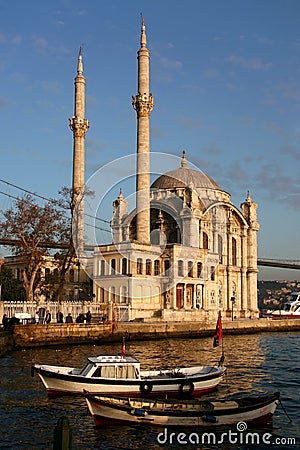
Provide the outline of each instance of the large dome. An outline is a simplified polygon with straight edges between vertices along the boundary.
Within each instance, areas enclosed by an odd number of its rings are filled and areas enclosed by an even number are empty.
[[[156,179],[151,186],[151,188],[166,189],[182,188],[192,186],[195,188],[202,188],[215,189],[220,190],[220,188],[214,180],[202,172],[192,169],[185,167],[179,167],[181,168],[167,172]]]

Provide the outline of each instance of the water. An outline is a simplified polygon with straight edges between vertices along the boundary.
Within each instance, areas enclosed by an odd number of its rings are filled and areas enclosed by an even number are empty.
[[[38,376],[31,377],[30,372],[31,365],[35,363],[44,363],[75,366],[83,365],[88,355],[104,352],[116,353],[121,350],[121,344],[113,344],[74,346],[62,347],[58,349],[36,349],[13,352],[0,359],[0,415],[1,419],[0,434],[0,449],[52,449],[54,429],[60,417],[67,416],[71,425],[73,437],[73,450],[82,449],[136,450],[171,449],[227,449],[246,450],[251,448],[264,449],[271,448],[280,449],[287,448],[300,449],[300,414],[299,410],[300,398],[299,390],[300,382],[300,333],[267,333],[257,335],[241,336],[229,336],[224,338],[225,363],[228,368],[227,381],[218,389],[217,396],[224,396],[240,392],[253,392],[280,391],[282,404],[293,422],[289,421],[283,409],[279,405],[273,419],[273,426],[266,429],[257,429],[259,439],[253,446],[244,444],[246,431],[237,434],[239,441],[234,443],[233,437],[220,440],[220,433],[216,433],[217,444],[196,444],[196,438],[202,439],[203,429],[170,430],[176,433],[171,438],[169,434],[157,436],[165,430],[144,426],[105,427],[97,429],[87,409],[84,399],[79,397],[67,397],[48,399],[46,392]],[[216,363],[220,356],[221,348],[212,349],[212,339],[207,338],[199,339],[169,339],[153,341],[127,343],[127,351],[140,359],[142,368],[157,368]],[[269,442],[279,438],[280,445],[262,443],[263,435]],[[288,438],[296,439],[296,445],[288,445]],[[186,438],[178,436],[179,431],[186,433]],[[236,428],[231,432],[237,432]]]

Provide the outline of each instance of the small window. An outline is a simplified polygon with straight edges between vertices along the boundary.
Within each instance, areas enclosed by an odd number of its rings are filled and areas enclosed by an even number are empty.
[[[146,261],[146,275],[151,275],[151,261],[152,260],[148,259]]]
[[[183,274],[183,262],[184,261],[180,260],[178,262],[178,276],[181,276],[182,278]]]
[[[123,258],[122,261],[122,274],[125,275],[127,274],[127,258]]]
[[[208,236],[204,231],[203,234],[203,249],[207,249],[209,248],[208,245]]]
[[[189,277],[193,277],[193,261],[188,261],[188,275]]]
[[[111,262],[111,275],[114,275],[116,272],[116,259],[112,259]]]
[[[101,371],[102,367],[101,366],[97,368],[93,374],[93,377],[101,377]]]
[[[198,262],[197,265],[197,276],[198,278],[202,278],[202,267],[203,267],[201,262]]]
[[[237,247],[236,240],[233,236],[232,241],[232,265],[235,266],[237,265]]]
[[[170,264],[170,260],[165,260],[164,263],[164,271],[167,276],[169,273]]]
[[[159,275],[160,271],[160,262],[157,260],[155,260],[154,263],[154,273],[155,277],[157,275]]]
[[[222,262],[223,246],[223,240],[221,235],[218,235],[218,249],[219,261]]]
[[[142,275],[143,271],[143,263],[142,258],[138,258],[137,261],[137,273],[138,275]]]

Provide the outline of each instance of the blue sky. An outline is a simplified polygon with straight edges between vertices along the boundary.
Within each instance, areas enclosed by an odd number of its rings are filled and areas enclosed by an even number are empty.
[[[300,6],[299,0],[199,1],[176,2],[167,0],[118,0],[101,1],[54,0],[50,2],[0,0],[0,55],[1,179],[48,197],[54,197],[60,188],[70,184],[72,167],[72,136],[67,119],[73,115],[74,82],[79,47],[83,45],[84,74],[86,78],[86,116],[91,123],[86,138],[86,179],[110,161],[134,153],[136,148],[136,116],[131,104],[131,96],[137,93],[137,51],[139,47],[141,12],[145,18],[148,46],[151,53],[151,89],[156,105],[151,115],[151,150],[180,156],[185,148],[189,160],[214,179],[220,187],[231,194],[233,203],[239,206],[245,199],[249,189],[253,200],[258,203],[258,215],[260,224],[258,256],[262,258],[300,260],[299,222],[300,218]],[[271,271],[261,268],[260,278],[299,278],[300,271]],[[0,190],[12,195],[21,193],[1,182]],[[10,199],[0,194],[0,209],[10,207]],[[112,211],[108,208],[106,220],[111,218]]]

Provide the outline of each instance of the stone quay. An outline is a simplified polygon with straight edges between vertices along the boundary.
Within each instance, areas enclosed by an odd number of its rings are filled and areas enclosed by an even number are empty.
[[[89,344],[94,343],[121,342],[123,335],[127,341],[142,340],[149,340],[169,338],[196,338],[214,336],[216,327],[216,323],[208,322],[163,322],[151,323],[124,322],[115,324],[114,323],[68,324],[41,324],[15,325],[12,330],[0,332],[0,356],[3,356],[8,351],[41,347]],[[223,335],[231,335],[250,334],[266,332],[283,332],[300,331],[300,319],[273,320],[265,318],[259,319],[244,319],[229,321],[223,321],[222,325],[223,331]]]

